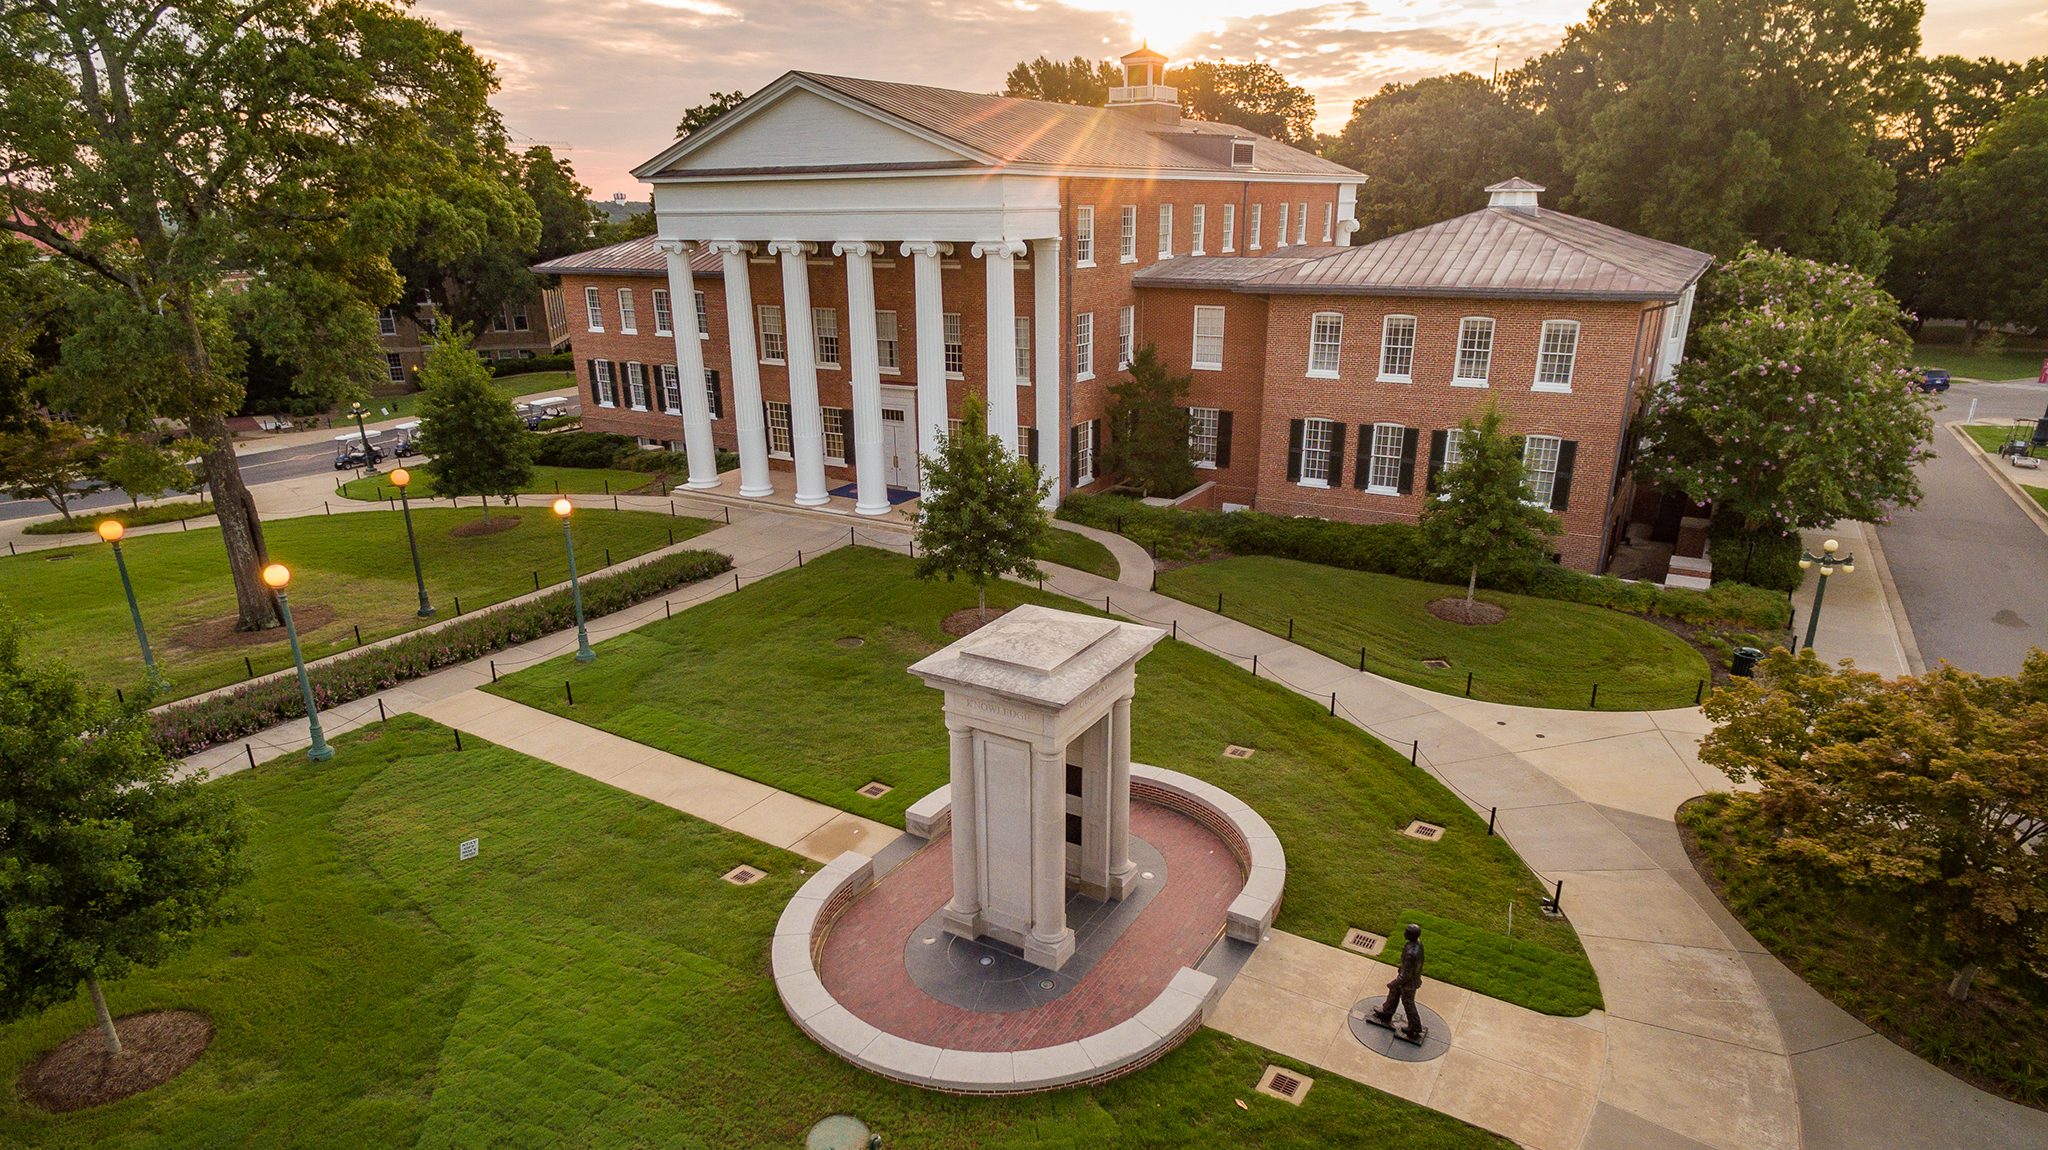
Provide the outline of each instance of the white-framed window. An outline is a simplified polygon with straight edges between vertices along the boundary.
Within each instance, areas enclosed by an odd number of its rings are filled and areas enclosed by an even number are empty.
[[[672,414],[681,412],[681,393],[678,366],[671,364],[662,364],[658,369],[660,384],[662,409]]]
[[[1077,267],[1094,267],[1094,208],[1090,206],[1081,206],[1076,209],[1075,230],[1075,254]]]
[[[963,420],[956,418],[948,418],[947,423],[947,435],[948,439],[958,435],[963,424]]]
[[[1037,463],[1030,450],[1030,439],[1033,429],[1029,426],[1020,426],[1017,430],[1015,444],[1015,452],[1018,458],[1030,463]]]
[[[617,293],[619,312],[621,318],[620,329],[621,334],[637,334],[637,316],[632,289],[628,288],[618,288]]]
[[[1336,463],[1333,454],[1336,425],[1335,421],[1321,418],[1310,418],[1303,421],[1302,456],[1299,482],[1305,486],[1328,487],[1332,480]]]
[[[391,383],[405,383],[405,370],[400,353],[391,352],[385,354],[387,369],[387,376]]]
[[[887,373],[896,373],[900,371],[900,351],[898,321],[897,313],[893,310],[878,310],[875,314],[878,365],[881,371]]]
[[[395,307],[384,307],[379,310],[378,317],[379,332],[380,336],[395,336],[397,332],[397,316]]]
[[[708,339],[710,335],[707,300],[704,292],[700,291],[693,291],[698,333],[701,339]]]
[[[1190,255],[1205,255],[1206,206],[1199,204],[1191,206],[1191,232]]]
[[[1135,326],[1134,317],[1136,312],[1133,305],[1125,305],[1118,310],[1118,370],[1127,369],[1134,360]]]
[[[1260,250],[1262,246],[1262,228],[1263,206],[1259,204],[1251,204],[1249,208],[1249,213],[1247,231],[1249,250]]]
[[[717,371],[713,369],[706,369],[704,375],[707,401],[711,419],[716,420],[722,418],[724,409],[720,392]]]
[[[950,378],[964,378],[965,352],[961,313],[943,313],[942,321],[945,374]]]
[[[1191,367],[1198,370],[1221,370],[1224,351],[1224,333],[1225,309],[1220,306],[1198,306],[1194,308],[1193,331],[1193,343]]]
[[[1406,315],[1388,315],[1384,320],[1378,379],[1382,382],[1411,382],[1417,327],[1417,317]]]
[[[1548,320],[1542,325],[1537,366],[1533,389],[1539,391],[1570,392],[1573,379],[1580,324],[1573,320]]]
[[[597,287],[589,286],[585,288],[584,297],[586,312],[587,330],[594,332],[604,331],[601,293]]]
[[[1119,254],[1121,263],[1135,262],[1137,246],[1136,234],[1137,222],[1137,209],[1135,205],[1123,205],[1120,210],[1120,243]]]
[[[757,321],[760,333],[760,357],[762,362],[777,364],[785,363],[787,352],[783,313],[781,305],[757,305]]]
[[[1159,204],[1158,213],[1158,257],[1162,259],[1173,257],[1173,204]]]
[[[1015,342],[1015,378],[1020,385],[1029,385],[1032,381],[1033,360],[1032,355],[1032,335],[1031,320],[1027,317],[1019,316],[1014,318]]]
[[[673,318],[670,293],[665,289],[652,289],[652,304],[654,312],[656,335],[674,335]]]
[[[530,330],[529,314],[523,310],[512,312],[512,322],[513,330],[517,332],[524,332]]]
[[[628,362],[626,366],[627,388],[629,405],[632,410],[641,411],[648,411],[648,390],[645,366],[637,362]]]
[[[1462,427],[1454,427],[1446,430],[1442,458],[1436,461],[1440,470],[1454,466],[1462,461],[1462,443],[1463,431]]]
[[[1218,441],[1220,426],[1220,409],[1192,406],[1189,410],[1190,420],[1190,446],[1195,466],[1203,468],[1213,468],[1217,465]]]
[[[1453,385],[1484,386],[1488,381],[1495,324],[1490,317],[1465,317],[1460,323],[1458,348],[1453,380]]]
[[[1307,242],[1308,212],[1308,205],[1305,201],[1296,205],[1296,221],[1295,244],[1304,246]]]
[[[790,405],[785,402],[769,401],[765,404],[767,419],[767,439],[770,454],[787,458],[793,455]]]
[[[1221,235],[1221,252],[1230,253],[1235,251],[1235,204],[1226,204],[1222,206]]]
[[[617,407],[616,394],[611,362],[604,360],[593,360],[593,365],[596,400],[600,407]]]
[[[812,308],[812,314],[815,350],[818,366],[836,368],[840,366],[840,336],[836,308]]]
[[[1371,493],[1392,495],[1399,493],[1399,481],[1406,428],[1399,424],[1380,423],[1373,426],[1367,489]]]
[[[1074,430],[1075,444],[1074,456],[1076,474],[1071,481],[1074,486],[1084,486],[1093,482],[1096,457],[1095,421],[1087,421],[1076,425]]]
[[[1077,381],[1094,378],[1094,350],[1093,315],[1090,311],[1076,314],[1074,321],[1074,345]]]
[[[1334,238],[1334,203],[1324,204],[1325,209],[1323,219],[1322,241],[1327,244],[1332,242]]]
[[[1549,435],[1528,435],[1524,441],[1523,461],[1525,476],[1525,502],[1547,508],[1552,504],[1562,442],[1561,437]]]
[[[1312,315],[1307,375],[1316,378],[1337,378],[1339,373],[1344,316],[1336,312],[1319,312]]]
[[[1277,237],[1275,247],[1288,247],[1288,231],[1290,215],[1290,205],[1284,202],[1279,205]]]
[[[847,457],[847,446],[849,429],[847,423],[850,414],[845,409],[827,408],[822,411],[822,452],[826,459],[844,461]]]

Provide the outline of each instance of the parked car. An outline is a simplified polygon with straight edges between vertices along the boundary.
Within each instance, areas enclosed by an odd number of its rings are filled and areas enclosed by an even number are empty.
[[[1945,369],[1925,368],[1919,371],[1915,381],[1917,389],[1924,393],[1945,393],[1951,387],[1951,372]]]

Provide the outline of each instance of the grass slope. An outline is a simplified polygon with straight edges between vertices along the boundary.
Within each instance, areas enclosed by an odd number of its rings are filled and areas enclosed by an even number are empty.
[[[566,371],[547,372],[530,372],[493,379],[492,384],[499,394],[515,401],[524,397],[559,392],[569,398],[576,398],[579,387],[572,372]],[[415,391],[402,395],[376,397],[366,404],[375,420],[416,416],[423,392]],[[340,412],[327,417],[336,428],[354,428],[353,419]]]
[[[1961,430],[1984,451],[1994,454],[2011,438],[2013,423],[1993,425],[1965,424]],[[2048,459],[2048,449],[2035,448],[2030,450],[2034,457]],[[2030,432],[2033,421],[2013,421],[2017,423],[2024,423]]]
[[[1599,684],[1598,710],[1657,709],[1692,705],[1698,683],[1710,675],[1705,659],[1684,640],[1657,625],[1623,613],[1587,605],[1483,591],[1478,598],[1508,610],[1503,623],[1470,627],[1437,619],[1424,609],[1430,600],[1462,596],[1462,589],[1278,558],[1246,556],[1160,572],[1158,591],[1213,610],[1221,592],[1225,614],[1277,634],[1288,635],[1291,616],[1295,642],[1355,667],[1363,647],[1365,670],[1435,691],[1462,695],[1470,672],[1473,698],[1527,706],[1587,709],[1595,682]],[[1425,667],[1426,659],[1447,660],[1447,668]]]
[[[970,585],[917,582],[907,559],[864,548],[831,552],[807,565],[604,643],[592,665],[557,659],[506,677],[490,691],[847,810],[900,826],[903,808],[947,781],[947,744],[939,695],[905,672],[908,664],[951,641],[938,627],[943,616],[976,601]],[[1532,913],[1543,892],[1513,853],[1442,786],[1376,741],[1306,700],[1184,644],[1167,642],[1141,662],[1133,725],[1133,757],[1210,780],[1250,803],[1273,825],[1288,850],[1289,877],[1278,926],[1334,945],[1351,925],[1393,935],[1417,908],[1473,929],[1458,939],[1431,943],[1431,975],[1540,1010],[1573,1015],[1599,1005],[1597,983],[1570,926]],[[992,607],[1028,601],[1075,609],[1071,601],[1006,582],[988,589]],[[1429,845],[1398,834],[1416,817],[1451,828],[1444,842]],[[854,792],[872,779],[890,783],[893,793],[873,801]],[[1225,759],[1220,752],[1232,742],[1258,750],[1251,760]],[[1510,900],[1520,904],[1512,940],[1504,935]],[[563,681],[574,682],[575,706],[564,704]],[[851,649],[835,642],[848,636],[864,640]]]
[[[417,596],[402,516],[391,512],[354,512],[344,515],[273,520],[264,525],[269,554],[294,570],[291,598],[308,658],[355,646],[354,626],[367,641],[418,627]],[[180,629],[235,611],[225,552],[216,527],[186,532],[130,538],[123,549],[158,665],[171,680],[171,697],[181,697],[245,678],[244,655],[259,673],[289,665],[289,649],[281,630],[259,643],[210,650],[181,642]],[[88,677],[111,688],[139,683],[142,665],[110,547],[97,543],[0,558],[0,606],[24,617],[32,652],[63,657]],[[481,517],[476,509],[414,508],[413,517],[430,598],[443,618],[452,616],[457,596],[465,613],[531,591],[535,571],[544,585],[567,580],[567,564],[559,523],[550,512],[530,506],[517,512],[518,526],[502,533],[472,538],[454,538],[451,529]],[[713,527],[706,520],[607,510],[578,513],[575,524],[579,564],[584,571],[601,570],[607,547],[614,562],[667,546],[671,528],[678,543]],[[316,606],[333,609],[332,621],[316,626]]]
[[[648,487],[657,477],[652,473],[609,468],[579,468],[537,465],[532,480],[518,490],[520,494],[545,495],[597,495],[634,493]],[[350,479],[336,489],[345,499],[390,501],[398,496],[388,477],[394,465],[388,460],[381,474]],[[417,505],[434,497],[422,462],[417,459],[406,465],[414,477],[411,497]],[[673,478],[683,475],[682,463],[679,458]],[[466,497],[467,502],[474,504],[474,498]]]
[[[1441,1150],[1508,1147],[1510,1143],[1334,1075],[1323,1075],[1300,1108],[1251,1091],[1268,1053],[1205,1029],[1155,1067],[1105,1086],[1011,1099],[974,1101],[898,1086],[855,1070],[807,1041],[784,1014],[767,973],[769,937],[804,860],[540,762],[473,739],[458,754],[446,729],[412,716],[341,738],[333,764],[307,769],[292,758],[215,784],[233,790],[250,812],[254,877],[240,894],[248,913],[165,966],[108,985],[117,1014],[173,1005],[207,1011],[218,1026],[214,1046],[186,1075],[148,1094],[71,1115],[48,1115],[24,1105],[15,1088],[21,1066],[91,1020],[83,999],[0,1029],[0,1128],[9,1147],[177,1150],[194,1147],[783,1147],[800,1145],[809,1124],[832,1112],[857,1113],[896,1147],[1327,1147],[1364,1142]],[[737,889],[717,877],[741,861],[768,869],[760,884]],[[457,862],[457,841],[480,837],[477,860]]]
[[[1119,565],[1114,556],[1105,545],[1076,533],[1054,527],[1047,530],[1045,539],[1036,553],[1036,558],[1113,580],[1118,577]]]
[[[2007,350],[1988,354],[1980,352],[1964,354],[1959,346],[1920,343],[1912,350],[1915,366],[1949,369],[1956,377],[1994,381],[2025,380],[2032,381],[2038,377],[2043,361],[2048,355],[2036,350]]]

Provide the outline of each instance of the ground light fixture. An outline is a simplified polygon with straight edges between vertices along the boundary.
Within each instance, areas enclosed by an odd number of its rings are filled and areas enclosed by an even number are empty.
[[[1853,555],[1839,555],[1840,544],[1835,538],[1824,541],[1821,554],[1804,553],[1797,564],[1801,570],[1811,569],[1815,563],[1820,564],[1820,575],[1805,637],[1805,647],[1810,649],[1814,644],[1828,577],[1839,569],[1842,574],[1852,574],[1855,569]]]
[[[281,616],[287,631],[290,648],[307,713],[311,742],[307,755],[309,761],[319,762],[333,758],[333,750],[326,742],[317,717],[317,707],[305,665],[288,602],[286,590],[292,574],[284,564],[272,563],[263,568],[261,575],[263,581],[275,594]]]
[[[129,608],[134,629],[145,667],[147,681],[153,687],[160,686],[163,680],[154,660],[131,581],[125,565],[121,542],[125,534],[125,526],[115,518],[101,520],[96,529],[100,538],[111,545]]]
[[[398,490],[408,538],[408,544],[415,573],[419,604],[417,615],[422,618],[431,617],[435,614],[424,586],[421,563],[410,513],[407,490],[411,477],[407,469],[401,467],[394,470],[389,479]]]
[[[366,473],[372,474],[376,473],[376,462],[369,442],[365,425],[365,419],[369,412],[360,401],[352,403],[348,414],[353,417],[358,426],[359,433],[364,451],[364,464]]]
[[[578,650],[575,660],[587,664],[597,657],[588,640],[578,573],[575,559],[570,520],[574,507],[567,497],[559,497],[552,503],[552,509],[562,522],[571,584],[578,640]]]

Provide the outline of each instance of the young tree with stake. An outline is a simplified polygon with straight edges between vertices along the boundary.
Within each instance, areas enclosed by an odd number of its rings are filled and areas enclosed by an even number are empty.
[[[1554,514],[1528,502],[1520,438],[1507,434],[1499,410],[1490,404],[1476,421],[1467,418],[1456,431],[1456,461],[1438,471],[1432,488],[1436,498],[1428,501],[1419,519],[1423,537],[1445,567],[1467,569],[1468,584],[1463,611],[1467,622],[1472,621],[1477,584],[1482,574],[1541,561],[1547,551],[1547,538],[1562,530]]]
[[[918,552],[916,574],[921,579],[966,577],[975,586],[982,621],[987,619],[986,586],[990,580],[1010,575],[1030,580],[1044,577],[1033,556],[1049,525],[1041,502],[1049,490],[1049,480],[1041,479],[1035,469],[987,432],[985,409],[979,397],[967,398],[960,428],[944,438],[939,453],[921,458],[926,477],[915,541]]]
[[[452,327],[435,338],[419,376],[424,392],[420,405],[419,447],[430,459],[423,467],[436,494],[451,496],[472,495],[483,497],[484,519],[489,519],[489,496],[516,491],[530,482],[533,474],[532,451],[525,427],[511,401],[495,389],[489,370],[471,346],[469,332]]]

